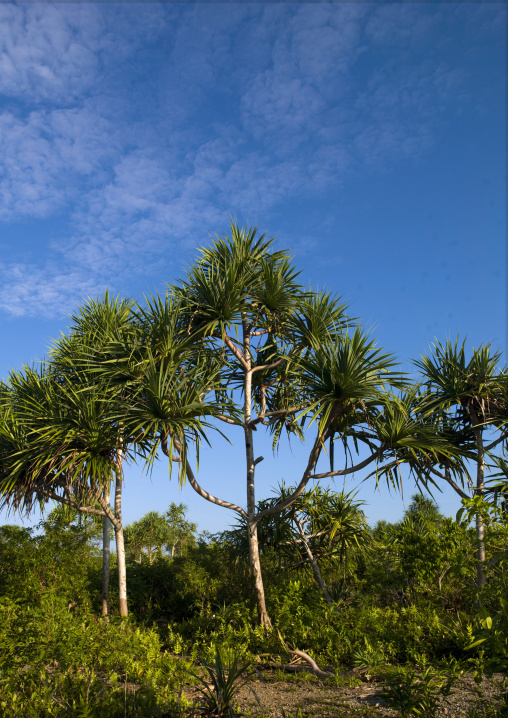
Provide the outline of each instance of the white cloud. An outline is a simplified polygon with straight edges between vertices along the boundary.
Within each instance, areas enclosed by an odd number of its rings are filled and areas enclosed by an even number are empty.
[[[94,174],[93,182],[101,175],[103,163],[113,151],[114,137],[107,122],[86,109],[73,108],[68,110],[39,110],[31,112],[25,119],[8,112],[0,113],[0,219],[12,220],[18,217],[45,217],[59,209],[70,198],[76,194],[82,180]]]
[[[65,264],[60,266],[52,265],[41,268],[36,265],[14,263],[7,265],[0,265],[0,270],[3,280],[0,290],[0,309],[15,317],[28,316],[36,316],[49,317],[68,314],[72,307],[81,302],[89,296],[95,296],[103,291],[108,285],[95,278],[84,277],[81,271]]]
[[[277,158],[298,156],[310,174],[317,164],[313,160],[316,152],[341,158],[337,167],[337,180],[349,164],[348,156],[351,152],[355,162],[370,165],[418,155],[426,151],[436,134],[442,115],[461,99],[464,76],[461,69],[447,65],[429,52],[444,16],[449,19],[450,10],[397,5],[372,7],[350,4],[301,5],[288,22],[279,21],[279,34],[270,50],[270,66],[253,77],[244,92],[241,100],[242,116],[245,127],[259,141],[263,141]]]
[[[103,28],[100,14],[94,6],[79,4],[64,6],[33,3],[24,6],[7,4],[0,5],[0,92],[8,96],[25,97],[31,102],[48,99],[69,101],[69,97],[76,97],[89,88],[97,73]]]
[[[54,3],[0,4],[0,94],[25,100],[31,104],[52,101],[67,106],[74,102],[81,102],[84,96],[95,91],[95,86],[104,76],[106,66],[113,61],[120,63],[136,53],[140,46],[155,39],[164,27],[164,9],[154,4],[150,9],[141,5],[119,7],[114,4],[77,3]]]
[[[299,197],[315,196],[345,181],[352,168],[381,167],[423,154],[433,142],[444,112],[459,99],[463,80],[460,69],[417,53],[431,44],[442,10],[401,5],[326,4],[239,6],[197,4],[189,6],[123,5],[2,5],[0,9],[0,89],[8,101],[0,120],[0,219],[11,222],[28,217],[56,218],[68,226],[67,234],[54,235],[50,246],[34,251],[34,262],[11,261],[0,267],[4,283],[0,293],[0,308],[13,314],[64,313],[83,297],[172,261],[182,249],[200,242],[207,229],[220,229],[231,212],[260,217]]]

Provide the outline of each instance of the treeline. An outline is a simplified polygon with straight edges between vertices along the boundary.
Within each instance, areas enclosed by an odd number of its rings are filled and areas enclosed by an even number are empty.
[[[354,494],[317,489],[307,492],[284,513],[261,520],[259,528],[260,551],[267,584],[283,590],[286,583],[299,580],[333,607],[363,601],[369,594],[378,605],[408,605],[424,595],[447,611],[471,612],[480,595],[475,580],[476,560],[470,549],[476,534],[466,516],[459,521],[441,514],[433,498],[415,493],[402,519],[394,524],[382,520],[370,529],[361,506]],[[243,523],[214,535],[205,532],[198,535],[196,524],[186,518],[187,507],[172,503],[164,514],[151,511],[125,529],[127,563],[133,586],[130,597],[135,616],[151,621],[179,621],[204,616],[233,601],[256,608],[248,576],[249,554]],[[63,587],[61,592],[71,604],[99,613],[99,566],[102,562],[102,528],[95,518],[65,506],[54,508],[36,530],[7,525],[0,528],[2,559],[0,567],[4,595],[37,603],[49,585]],[[496,520],[488,520],[487,531],[489,591],[482,595],[483,605],[492,612],[502,594],[505,579],[506,523],[502,500]],[[31,571],[42,571],[40,578],[28,577]],[[118,573],[117,556],[113,556],[113,570]],[[36,592],[31,596],[26,593],[28,585]],[[116,598],[113,613],[119,608]]]
[[[291,514],[261,521],[259,533],[262,563],[269,595],[283,596],[286,587],[300,585],[313,604],[322,600],[340,613],[349,605],[410,606],[424,599],[452,616],[455,611],[471,612],[478,593],[475,584],[475,561],[469,550],[475,531],[466,523],[442,516],[432,498],[416,493],[402,519],[396,523],[381,521],[372,529],[367,524],[361,503],[350,493],[315,490],[304,495]],[[202,623],[223,609],[241,606],[245,618],[256,613],[256,602],[250,586],[248,545],[243,525],[213,535],[196,533],[196,525],[186,519],[186,506],[171,504],[166,514],[152,511],[125,528],[127,565],[131,584],[130,605],[135,618],[149,622],[176,623],[197,619]],[[0,527],[2,595],[37,606],[48,593],[58,595],[74,611],[101,614],[102,527],[95,519],[64,506],[54,508],[35,530],[8,525]],[[492,607],[502,592],[502,574],[492,566],[488,605]],[[488,542],[489,555],[497,550],[503,537],[490,533]],[[117,557],[113,554],[113,571],[118,572]],[[112,612],[119,610],[116,598]]]
[[[491,616],[491,624],[477,620],[476,560],[470,549],[476,535],[467,518],[460,521],[441,515],[432,498],[415,493],[403,517],[396,524],[383,521],[371,528],[367,525],[361,503],[351,494],[318,491],[303,496],[295,514],[261,521],[259,535],[267,604],[275,629],[268,634],[256,627],[257,601],[251,589],[248,546],[242,525],[215,535],[197,536],[195,525],[185,517],[185,507],[172,504],[166,514],[151,512],[126,530],[126,550],[131,618],[118,624],[119,600],[112,594],[111,617],[101,617],[102,554],[102,528],[96,519],[64,506],[53,509],[36,530],[7,525],[0,528],[0,594],[2,665],[0,696],[8,716],[79,715],[86,705],[89,715],[157,715],[157,705],[173,716],[185,715],[185,701],[176,701],[195,661],[212,660],[217,646],[248,661],[265,654],[284,660],[284,646],[297,646],[324,666],[334,666],[336,671],[368,665],[371,673],[386,671],[390,665],[431,666],[459,673],[468,668],[501,670],[506,657],[505,600],[508,586],[502,560],[485,567],[489,590],[482,594],[482,615]],[[507,536],[506,520],[489,523],[485,538],[488,556],[497,556]],[[317,578],[313,561],[317,562],[325,593]],[[117,559],[112,555],[112,573],[118,574]],[[135,683],[134,694],[123,687]],[[176,536],[181,549],[172,551]],[[304,542],[298,524],[304,528]]]

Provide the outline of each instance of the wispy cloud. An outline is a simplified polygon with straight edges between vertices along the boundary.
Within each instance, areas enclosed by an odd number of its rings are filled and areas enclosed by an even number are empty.
[[[11,112],[0,113],[0,219],[11,220],[22,217],[45,217],[61,208],[68,201],[75,198],[84,181],[96,183],[104,174],[104,166],[114,149],[114,134],[108,122],[85,107],[53,110],[37,110],[22,119]]]
[[[424,9],[410,5],[368,6],[351,3],[337,4],[219,6],[199,5],[0,5],[0,91],[5,99],[0,117],[0,220],[11,223],[31,217],[60,220],[48,247],[37,246],[20,262],[13,247],[1,268],[0,308],[15,315],[66,313],[80,298],[111,284],[118,288],[156,266],[169,265],[180,250],[200,242],[207,229],[221,229],[230,213],[267,217],[288,202],[339,187],[358,168],[381,169],[422,155],[435,140],[446,112],[463,98],[464,71],[438,54],[426,52],[448,7]]]
[[[28,316],[52,317],[56,315],[67,314],[73,306],[88,296],[95,296],[103,291],[108,286],[95,277],[84,277],[81,271],[67,265],[48,264],[41,268],[37,266],[17,263],[7,265],[1,264],[0,271],[4,279],[0,291],[0,308],[15,317]]]
[[[100,62],[100,53],[103,48],[104,26],[100,13],[92,6],[79,4],[75,6],[30,4],[25,6],[4,4],[0,6],[1,47],[0,62],[0,91],[7,96],[26,99],[30,104],[48,99],[68,102],[90,88],[96,76]]]
[[[112,60],[123,62],[134,54],[143,44],[155,40],[162,29],[161,21],[164,11],[156,5],[151,8],[127,6],[123,8],[89,3],[26,3],[28,4],[0,4],[0,91],[4,96],[24,100],[31,106],[49,101],[68,105],[73,102],[79,103],[89,94],[94,94],[107,74],[108,63]]]

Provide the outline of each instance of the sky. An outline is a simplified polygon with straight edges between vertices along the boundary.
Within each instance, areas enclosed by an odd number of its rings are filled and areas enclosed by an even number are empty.
[[[140,300],[179,279],[215,233],[227,232],[231,218],[277,237],[276,246],[291,249],[302,283],[339,294],[384,348],[395,353],[406,370],[437,339],[465,337],[469,348],[488,342],[505,355],[507,335],[506,244],[506,7],[498,3],[139,3],[37,3],[0,4],[0,375],[43,359],[51,342],[69,327],[69,315],[85,300],[106,291]],[[226,510],[210,505],[186,487],[180,492],[162,460],[149,478],[136,466],[126,469],[124,524],[151,510],[165,511],[170,501],[184,502],[201,530],[219,531],[235,518]],[[243,450],[234,439],[232,448],[219,440],[201,457],[199,477],[208,490],[244,505]],[[289,484],[300,478],[306,446],[283,447],[277,459],[261,437],[258,498],[266,497],[282,478]],[[370,521],[399,519],[415,487],[407,484],[403,498],[357,475],[347,482],[347,490],[358,488]],[[459,497],[445,490],[435,497],[446,515],[459,509]],[[2,513],[0,522],[20,520]]]

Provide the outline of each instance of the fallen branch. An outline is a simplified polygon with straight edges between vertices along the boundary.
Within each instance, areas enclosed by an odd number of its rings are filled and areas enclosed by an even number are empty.
[[[308,665],[292,663],[286,664],[273,661],[267,661],[257,665],[262,667],[279,669],[291,673],[295,673],[305,671],[311,672],[320,678],[358,676],[369,672],[370,666],[358,667],[339,673],[326,671],[322,670],[308,654],[299,650],[288,649],[288,653],[297,656],[306,661]],[[271,654],[260,654],[260,658]]]

